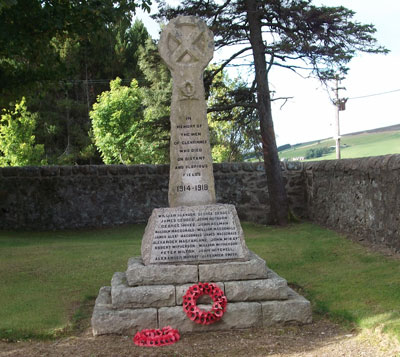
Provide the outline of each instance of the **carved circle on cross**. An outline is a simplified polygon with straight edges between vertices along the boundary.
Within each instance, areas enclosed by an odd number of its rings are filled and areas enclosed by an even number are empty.
[[[171,70],[183,67],[196,68],[203,70],[207,65],[213,56],[214,48],[213,33],[207,27],[204,21],[194,16],[180,16],[170,21],[163,30],[160,37],[159,50],[161,56]]]
[[[194,84],[190,81],[186,80],[188,81],[185,81],[184,85],[180,87],[180,89],[181,93],[184,97],[189,98],[193,97],[195,93],[195,88]]]

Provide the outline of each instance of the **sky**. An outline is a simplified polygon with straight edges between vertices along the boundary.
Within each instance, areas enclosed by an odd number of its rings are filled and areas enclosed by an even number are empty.
[[[340,87],[345,87],[339,92],[340,98],[349,98],[346,105],[346,110],[340,112],[340,133],[345,134],[393,125],[400,124],[400,34],[400,0],[314,0],[315,5],[337,6],[342,5],[356,12],[353,20],[366,24],[374,24],[377,30],[375,36],[379,43],[391,51],[388,55],[376,54],[359,54],[353,58],[349,65],[350,70],[345,80],[340,83]],[[329,99],[334,95],[328,92],[317,80],[309,79],[304,79],[288,70],[277,68],[270,71],[270,88],[275,90],[278,97],[293,97],[281,108],[282,102],[274,102],[273,109],[274,125],[278,146],[285,144],[294,144],[336,136],[336,108]],[[153,38],[159,39],[160,26],[145,14],[138,12],[137,17],[142,20]],[[229,76],[240,76],[244,79],[251,75],[245,70],[238,71],[233,69],[229,71]],[[215,53],[213,61],[224,55]]]

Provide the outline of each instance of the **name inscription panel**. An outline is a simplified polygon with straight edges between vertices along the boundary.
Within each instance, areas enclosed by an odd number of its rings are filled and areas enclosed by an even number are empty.
[[[146,229],[142,247],[142,256],[146,264],[174,263],[228,260],[246,260],[248,252],[244,242],[243,234],[235,208],[231,205],[207,205],[194,207],[155,209]],[[146,239],[151,239],[150,247],[145,243]]]

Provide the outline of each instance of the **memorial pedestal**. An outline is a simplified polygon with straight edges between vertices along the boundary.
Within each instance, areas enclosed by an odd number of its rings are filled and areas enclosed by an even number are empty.
[[[115,273],[111,282],[111,287],[102,287],[97,298],[92,318],[93,335],[112,334],[134,335],[140,329],[159,328],[169,325],[183,333],[198,331],[212,331],[267,326],[286,323],[310,323],[312,318],[310,303],[287,286],[286,281],[266,266],[265,261],[250,251],[248,261],[200,264],[187,264],[145,265],[140,257],[130,259],[126,273]],[[214,282],[223,290],[228,302],[227,309],[221,320],[209,325],[200,325],[190,320],[183,311],[182,298],[190,286],[199,282]],[[211,307],[204,299],[199,301],[199,307],[208,311]]]

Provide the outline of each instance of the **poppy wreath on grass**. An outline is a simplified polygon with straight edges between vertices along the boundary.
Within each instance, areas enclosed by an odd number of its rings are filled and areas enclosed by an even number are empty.
[[[179,341],[180,337],[179,331],[170,327],[171,326],[167,326],[160,329],[145,329],[140,331],[136,333],[133,339],[134,343],[139,346],[154,347],[169,345],[173,344],[178,341]]]
[[[199,324],[208,325],[220,320],[226,310],[227,299],[222,290],[214,283],[198,283],[189,288],[183,298],[183,308],[189,319]],[[211,297],[214,302],[210,311],[204,311],[198,308],[197,303],[198,298],[203,295],[207,295]]]

